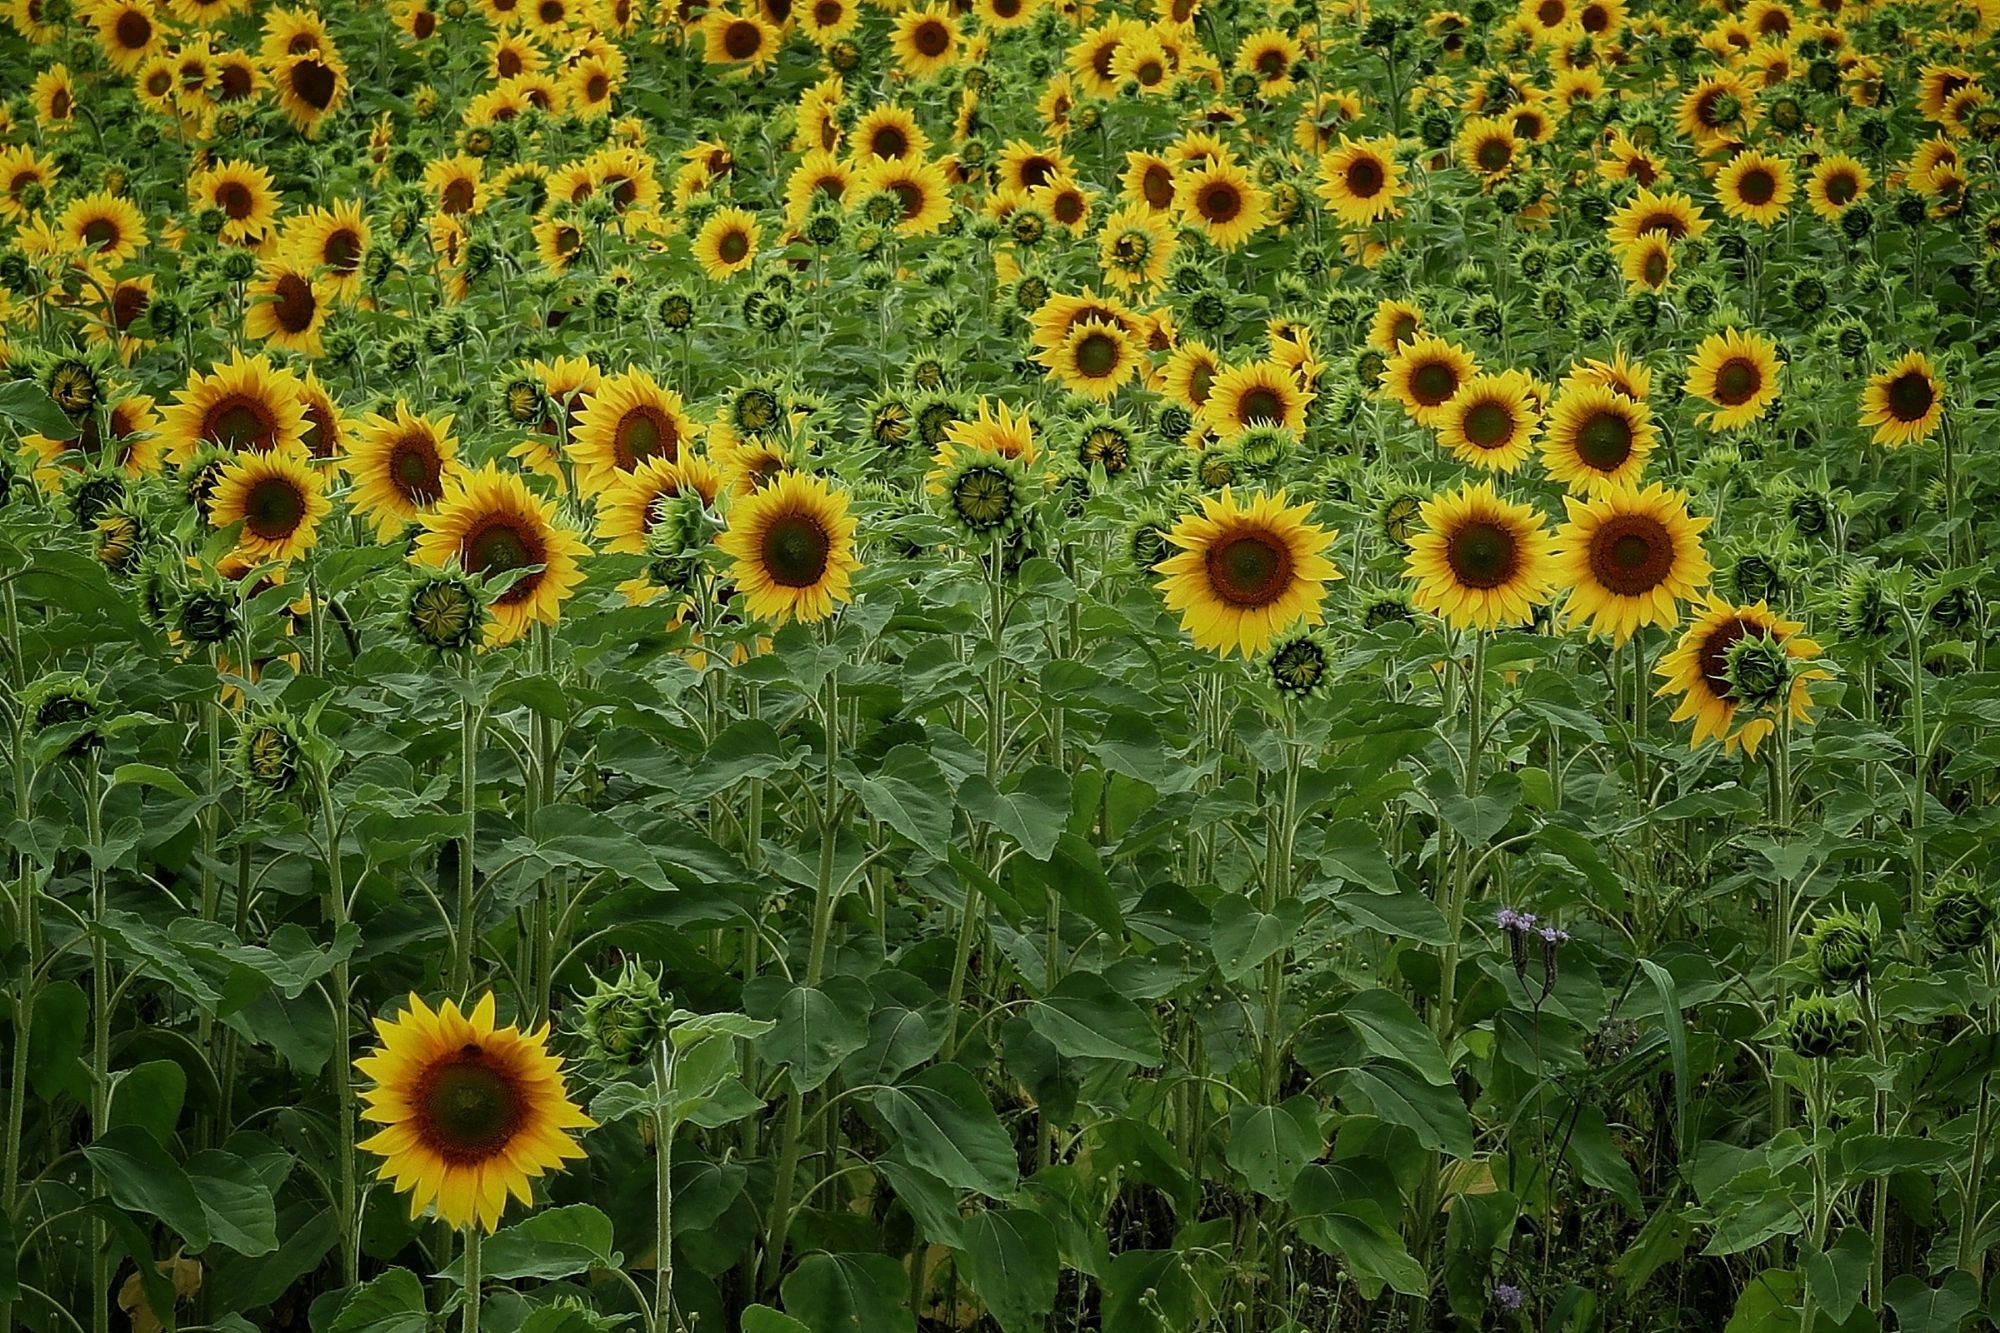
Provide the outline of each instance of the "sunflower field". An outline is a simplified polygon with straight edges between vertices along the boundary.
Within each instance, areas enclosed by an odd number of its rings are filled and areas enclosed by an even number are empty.
[[[1972,1333],[2000,1323],[2000,587],[2000,0],[1006,0],[0,0],[0,1330],[65,1333]]]

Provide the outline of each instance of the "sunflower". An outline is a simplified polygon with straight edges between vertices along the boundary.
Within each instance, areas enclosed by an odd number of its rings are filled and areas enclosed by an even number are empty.
[[[237,551],[255,561],[289,562],[315,544],[317,525],[332,508],[324,493],[324,479],[302,446],[238,455],[222,471],[209,497],[210,524],[219,528],[241,523]]]
[[[14,220],[24,217],[29,211],[26,200],[30,187],[38,187],[45,197],[54,186],[62,168],[53,158],[41,155],[33,147],[25,145],[0,146],[0,219]]]
[[[1168,396],[1199,417],[1212,395],[1216,381],[1227,369],[1218,352],[1202,340],[1187,337],[1179,341],[1169,355],[1161,373],[1161,387]]]
[[[382,1128],[357,1146],[384,1159],[376,1176],[410,1195],[413,1220],[435,1201],[438,1216],[452,1227],[496,1230],[510,1195],[532,1205],[531,1180],[587,1155],[567,1131],[596,1127],[566,1095],[560,1060],[547,1053],[548,1026],[526,1034],[515,1026],[495,1027],[495,998],[489,993],[466,1015],[449,999],[435,1013],[412,993],[410,1009],[399,1019],[375,1021],[381,1044],[354,1067],[374,1085],[363,1093],[362,1119]]]
[[[278,349],[316,358],[324,351],[320,333],[327,319],[331,293],[324,284],[314,279],[313,272],[282,258],[264,265],[258,278],[246,287],[245,334]]]
[[[1172,92],[1177,82],[1176,66],[1165,46],[1153,32],[1145,32],[1123,43],[1114,57],[1112,70],[1119,78],[1130,81],[1142,95],[1164,96]]]
[[[1310,503],[1287,508],[1285,492],[1257,493],[1241,504],[1225,485],[1219,497],[1202,497],[1202,513],[1183,516],[1165,536],[1178,551],[1154,566],[1168,610],[1181,612],[1181,624],[1197,646],[1226,656],[1235,650],[1247,658],[1264,652],[1278,635],[1298,624],[1319,624],[1325,585],[1342,577],[1327,553],[1338,535],[1309,523]]]
[[[1622,129],[1613,132],[1613,136],[1606,148],[1606,156],[1598,163],[1597,172],[1600,179],[1613,183],[1629,180],[1641,187],[1650,187],[1667,179],[1669,174],[1663,161],[1653,150],[1634,143]]]
[[[859,22],[859,7],[851,0],[807,0],[798,8],[799,26],[809,40],[824,50],[852,33]]]
[[[245,52],[227,51],[218,54],[214,59],[215,78],[212,91],[213,98],[219,106],[236,106],[252,99],[270,83],[252,57]]]
[[[1705,152],[1738,144],[1743,134],[1757,122],[1758,114],[1755,92],[1743,78],[1728,70],[1721,70],[1697,82],[1681,98],[1676,111],[1678,128]]]
[[[122,74],[130,74],[164,46],[165,34],[150,0],[109,0],[83,9],[97,33],[99,43],[112,67]]]
[[[951,214],[948,183],[942,169],[937,164],[893,159],[876,161],[863,171],[853,197],[862,198],[885,191],[895,195],[901,207],[901,215],[896,224],[897,235],[905,237],[929,235],[943,226]]]
[[[1708,593],[1676,647],[1664,656],[1655,670],[1665,680],[1655,697],[1682,696],[1671,721],[1693,721],[1690,750],[1711,739],[1720,740],[1728,754],[1740,748],[1753,757],[1762,741],[1775,730],[1776,723],[1766,715],[1739,722],[1740,701],[1735,697],[1727,668],[1730,649],[1747,638],[1774,640],[1795,663],[1805,664],[1821,656],[1821,645],[1799,633],[1804,624],[1779,617],[1763,602],[1738,606]],[[1806,723],[1811,720],[1809,686],[1813,681],[1831,678],[1823,668],[1808,667],[1794,672],[1784,704],[1793,722]]]
[[[914,78],[925,80],[933,78],[951,67],[956,61],[961,40],[957,21],[951,10],[943,5],[934,4],[919,8],[908,8],[895,16],[889,43],[900,68]]]
[[[239,350],[227,364],[213,367],[207,374],[193,373],[163,415],[162,433],[171,459],[177,466],[192,459],[206,445],[230,450],[263,453],[302,445],[305,420],[297,378],[260,355],[245,358]]]
[[[269,231],[277,214],[280,198],[269,172],[260,166],[240,160],[227,160],[196,174],[188,184],[189,201],[197,208],[213,208],[220,211],[223,221],[219,237],[226,243],[251,246],[261,241]]]
[[[1433,335],[1418,333],[1400,346],[1381,371],[1381,384],[1389,396],[1401,404],[1406,414],[1421,425],[1434,425],[1443,408],[1478,371],[1476,360],[1467,350]]]
[[[1790,168],[1782,159],[1755,149],[1746,149],[1736,153],[1716,178],[1716,188],[1721,207],[1726,215],[1767,228],[1782,219],[1796,191]]]
[[[326,387],[309,368],[300,386],[300,399],[305,415],[302,444],[314,461],[339,466],[346,452],[346,419]]]
[[[1128,293],[1142,293],[1157,288],[1164,280],[1177,246],[1176,238],[1159,216],[1148,210],[1127,205],[1113,213],[1105,222],[1099,236],[1099,265],[1106,281]]]
[[[1814,213],[1829,222],[1837,222],[1845,211],[1864,197],[1873,183],[1873,176],[1862,162],[1850,155],[1835,153],[1822,158],[1813,166],[1806,184],[1807,200]]]
[[[594,120],[607,116],[611,110],[613,98],[620,86],[625,68],[624,58],[614,50],[609,54],[588,56],[571,65],[562,86],[567,90],[564,108],[579,119]]]
[[[1039,353],[1036,358],[1067,390],[1101,401],[1107,400],[1139,370],[1140,352],[1132,343],[1126,328],[1116,323],[1093,317],[1074,322],[1062,342]]]
[[[1072,175],[1073,165],[1068,157],[1060,151],[1041,147],[1024,140],[1015,139],[1008,142],[1002,150],[997,166],[999,188],[1002,192],[1025,195],[1059,176]]]
[[[1243,168],[1228,163],[1216,162],[1186,169],[1176,181],[1175,201],[1185,223],[1199,229],[1211,243],[1224,250],[1235,250],[1267,223],[1269,196]]]
[[[457,441],[450,433],[452,415],[429,418],[412,414],[403,400],[396,401],[392,415],[367,414],[346,455],[345,466],[355,485],[348,502],[354,513],[373,522],[378,539],[386,541],[432,509],[463,470],[457,458]]]
[[[1631,487],[1611,490],[1586,500],[1565,496],[1568,520],[1555,536],[1555,579],[1570,590],[1564,616],[1569,623],[1588,620],[1592,631],[1622,645],[1641,625],[1654,624],[1670,629],[1680,621],[1679,603],[1705,587],[1712,571],[1699,536],[1712,520],[1689,515],[1684,494],[1655,483],[1642,491]]]
[[[1759,332],[1740,332],[1732,326],[1721,333],[1713,333],[1704,338],[1691,356],[1684,392],[1712,404],[1720,410],[1702,415],[1709,429],[1719,431],[1736,429],[1754,422],[1779,395],[1779,375],[1785,364],[1777,355],[1776,344]]]
[[[1942,419],[1945,387],[1934,365],[1923,352],[1911,350],[1883,371],[1871,376],[1862,392],[1859,425],[1874,428],[1873,442],[1894,447],[1924,441],[1937,430]]]
[[[721,493],[724,481],[716,468],[697,455],[687,453],[675,462],[657,456],[641,461],[629,471],[618,473],[598,497],[597,534],[608,553],[647,554],[647,536],[660,520],[667,502],[683,494],[697,495],[705,505],[714,505]]]
[[[944,493],[944,482],[966,453],[989,455],[1025,466],[1033,464],[1041,456],[1030,417],[1025,409],[1015,413],[1006,404],[982,396],[977,403],[974,418],[953,421],[947,426],[933,453],[932,466],[926,477],[928,492],[936,496]]]
[[[1267,27],[1250,33],[1241,40],[1235,59],[1235,70],[1255,80],[1258,93],[1269,98],[1282,97],[1297,85],[1292,72],[1301,61],[1303,52],[1299,40],[1281,28]]]
[[[109,268],[116,267],[136,254],[148,239],[141,214],[130,200],[107,191],[99,191],[74,200],[66,206],[57,221],[57,229],[64,245],[70,251],[87,256],[92,263]]]
[[[1674,268],[1673,242],[1660,232],[1650,232],[1641,236],[1623,250],[1620,256],[1620,268],[1630,290],[1663,291],[1671,278]]]
[[[293,261],[305,267],[318,270],[331,298],[349,305],[360,299],[363,267],[373,233],[358,201],[338,201],[330,209],[314,208],[293,219],[285,228],[284,241]]]
[[[1532,381],[1516,370],[1493,373],[1472,375],[1436,414],[1433,423],[1441,441],[1460,460],[1482,469],[1502,473],[1515,472],[1530,455],[1540,415],[1536,399],[1528,391]]]
[[[1131,204],[1155,214],[1167,214],[1173,212],[1176,195],[1176,170],[1172,164],[1155,154],[1128,150],[1126,154],[1127,167],[1121,177],[1121,194]]]
[[[1039,7],[1040,0],[975,0],[974,11],[982,26],[990,30],[1004,30],[1021,26],[1032,18]]]
[[[1216,377],[1201,409],[1201,418],[1217,440],[1227,442],[1255,427],[1275,427],[1297,434],[1303,432],[1306,408],[1314,395],[1303,390],[1287,367],[1275,361],[1263,361],[1224,371]]]
[[[741,66],[746,74],[760,72],[777,57],[782,34],[759,13],[736,14],[719,7],[708,12],[698,24],[704,39],[704,59],[708,64]]]
[[[479,212],[484,202],[483,178],[484,164],[480,159],[457,153],[453,157],[435,159],[426,165],[422,178],[423,184],[435,200],[438,211],[446,216],[457,216]]]
[[[1066,173],[1054,176],[1030,193],[1029,202],[1050,220],[1079,236],[1088,231],[1091,209],[1096,196]]]
[[[930,139],[920,128],[914,115],[906,109],[892,104],[882,104],[861,115],[848,139],[857,169],[865,169],[875,160],[922,161],[930,148]]]
[[[1423,318],[1421,310],[1410,302],[1385,297],[1379,303],[1370,323],[1366,344],[1386,357],[1395,356],[1401,347],[1421,333]]]
[[[1699,238],[1713,225],[1713,221],[1701,213],[1692,198],[1679,192],[1656,192],[1642,186],[1612,213],[1607,224],[1607,237],[1615,248],[1627,247],[1642,235],[1659,232],[1676,241]]]
[[[761,230],[754,215],[742,208],[729,207],[718,210],[705,221],[692,243],[694,257],[710,281],[722,281],[750,268],[756,259]]]
[[[1457,628],[1493,629],[1503,626],[1529,623],[1535,607],[1549,600],[1553,573],[1550,536],[1538,510],[1498,497],[1490,481],[1463,484],[1452,492],[1439,492],[1418,508],[1418,527],[1408,535],[1404,574],[1416,582],[1411,602]]]
[[[675,463],[698,436],[697,428],[686,412],[679,394],[661,387],[650,373],[633,367],[624,373],[605,376],[596,390],[586,397],[569,450],[578,468],[577,487],[582,494],[593,495],[605,490],[619,474],[632,472],[640,463],[656,458]]]
[[[1525,145],[1515,133],[1511,120],[1503,117],[1475,116],[1467,119],[1458,136],[1457,145],[1460,162],[1469,170],[1491,182],[1513,170]]]
[[[728,529],[716,538],[716,546],[732,560],[732,580],[744,597],[748,615],[781,625],[791,620],[820,621],[832,615],[836,604],[850,601],[851,576],[860,566],[854,552],[855,519],[849,515],[846,493],[830,486],[824,479],[789,470],[750,495],[739,497],[731,508]]]
[[[421,526],[410,555],[414,562],[439,568],[454,564],[475,577],[499,577],[526,570],[491,601],[484,640],[490,647],[514,642],[535,623],[555,625],[561,605],[584,580],[580,558],[589,551],[580,538],[557,522],[555,505],[534,495],[519,474],[489,464],[477,471],[462,471],[448,480],[436,505],[418,517]]]
[[[1402,172],[1394,157],[1395,140],[1391,137],[1353,140],[1342,134],[1339,147],[1320,158],[1318,195],[1337,216],[1350,226],[1363,227],[1397,214],[1396,201],[1402,192]]]
[[[288,57],[271,70],[271,79],[277,91],[279,104],[292,124],[310,138],[316,136],[320,126],[340,105],[348,93],[349,81],[345,65],[330,45]]]
[[[1125,41],[1143,31],[1144,25],[1123,16],[1112,18],[1084,31],[1070,48],[1067,59],[1067,67],[1077,86],[1089,97],[1107,99],[1117,96],[1119,85],[1113,66],[1119,49]]]
[[[1589,495],[1635,485],[1656,443],[1657,433],[1645,405],[1604,385],[1579,381],[1568,385],[1552,404],[1541,448],[1543,463],[1552,479]]]
[[[33,80],[29,95],[39,126],[46,132],[60,132],[68,129],[74,121],[76,110],[76,97],[74,84],[67,66],[59,63],[42,71]]]

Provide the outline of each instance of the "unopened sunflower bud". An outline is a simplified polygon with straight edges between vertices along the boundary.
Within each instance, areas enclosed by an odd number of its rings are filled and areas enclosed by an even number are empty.
[[[587,1057],[612,1064],[635,1065],[647,1059],[665,1039],[671,1004],[662,992],[659,975],[627,961],[615,979],[595,978],[594,990],[580,1000],[577,1027]]]
[[[283,796],[296,785],[304,764],[304,748],[298,723],[288,715],[276,711],[254,715],[237,737],[234,760],[238,776],[255,802]]]
[[[448,570],[423,576],[411,586],[405,605],[405,622],[414,636],[438,652],[463,652],[477,641],[484,626],[485,608],[479,592],[463,574]]]
[[[1751,635],[1737,640],[1725,653],[1723,675],[1731,690],[1731,697],[1741,705],[1754,709],[1772,710],[1780,707],[1789,695],[1796,664],[1781,642],[1771,636]]]
[[[1848,910],[1839,910],[1823,916],[1815,923],[1808,936],[1807,947],[1814,966],[1823,984],[1832,987],[1863,984],[1872,969],[1878,927],[1873,919]]]
[[[1832,996],[1816,995],[1794,1000],[1783,1017],[1782,1026],[1785,1043],[1800,1057],[1811,1060],[1828,1059],[1845,1051],[1853,1041],[1858,1025],[1846,1006]]]

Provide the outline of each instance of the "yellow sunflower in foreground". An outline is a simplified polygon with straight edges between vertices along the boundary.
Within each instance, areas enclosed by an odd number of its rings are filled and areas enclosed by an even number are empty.
[[[1747,149],[1737,153],[1717,176],[1716,190],[1725,215],[1768,228],[1782,219],[1796,191],[1790,168],[1783,159],[1754,149]]]
[[[362,1119],[382,1128],[356,1146],[385,1159],[376,1175],[411,1196],[412,1219],[435,1201],[438,1215],[451,1226],[496,1229],[510,1196],[532,1204],[531,1180],[587,1155],[567,1131],[596,1127],[567,1096],[559,1059],[548,1054],[548,1026],[531,1033],[496,1025],[494,997],[489,993],[466,1015],[449,999],[435,1013],[413,994],[410,1009],[399,1019],[375,1022],[381,1045],[354,1065],[374,1085],[363,1093]]]
[[[104,190],[72,201],[59,216],[57,228],[67,249],[87,256],[91,262],[108,268],[119,266],[148,242],[142,216],[129,200]]]
[[[1299,623],[1320,624],[1325,584],[1342,577],[1328,554],[1338,534],[1307,522],[1312,505],[1285,506],[1286,493],[1257,494],[1240,504],[1226,486],[1218,497],[1203,497],[1203,512],[1181,517],[1166,539],[1180,550],[1155,566],[1168,610],[1180,612],[1182,625],[1199,647],[1227,656],[1234,650],[1248,658],[1263,652],[1279,634]]]
[[[1404,573],[1416,582],[1411,601],[1457,628],[1489,629],[1528,623],[1536,606],[1549,601],[1553,572],[1550,535],[1538,510],[1497,496],[1491,482],[1468,483],[1423,502],[1418,514],[1422,527],[1410,535]]]
[[[519,474],[489,464],[478,471],[461,474],[451,482],[434,508],[422,517],[411,559],[438,568],[454,563],[473,576],[495,578],[527,569],[492,600],[485,635],[489,647],[511,643],[536,623],[555,625],[562,604],[584,579],[579,558],[589,552],[583,541],[556,521],[556,506],[531,492]]]
[[[751,616],[781,625],[790,620],[819,621],[831,616],[837,603],[850,601],[851,574],[861,566],[854,553],[855,519],[848,514],[846,494],[817,477],[789,470],[751,494],[739,497],[731,510],[728,529],[716,538],[716,546],[732,559],[732,576]]]
[[[757,254],[760,230],[754,215],[743,208],[729,207],[718,210],[703,224],[692,243],[693,255],[710,281],[722,281],[751,267]]]
[[[957,21],[950,9],[940,5],[931,5],[923,8],[906,9],[896,16],[890,42],[899,67],[915,78],[928,80],[954,65],[961,42]]]
[[[297,379],[290,372],[274,366],[262,355],[245,357],[238,351],[228,363],[213,367],[207,374],[191,374],[186,386],[176,393],[176,403],[166,409],[161,430],[172,460],[177,466],[194,456],[203,445],[259,453],[301,444],[306,422]]]
[[[315,280],[312,271],[283,258],[265,265],[259,277],[246,288],[245,336],[260,340],[275,348],[316,359],[324,351],[321,333],[328,314],[331,293],[323,283]]]
[[[1717,431],[1736,429],[1754,423],[1779,395],[1779,375],[1785,364],[1777,355],[1776,343],[1758,332],[1741,332],[1732,327],[1704,338],[1691,356],[1685,392],[1710,403],[1720,410],[1701,416],[1708,428]]]
[[[1441,442],[1461,461],[1491,472],[1512,473],[1529,457],[1539,421],[1538,398],[1530,393],[1532,381],[1516,370],[1473,375],[1436,414],[1435,424]]]
[[[1402,192],[1402,173],[1394,158],[1396,143],[1393,137],[1351,140],[1343,134],[1338,147],[1320,159],[1318,195],[1342,221],[1352,226],[1362,227],[1396,214],[1396,201]]]
[[[348,500],[355,515],[372,520],[379,540],[387,540],[441,500],[448,482],[463,469],[457,458],[457,440],[449,433],[453,416],[427,417],[411,414],[405,402],[398,400],[391,415],[368,414],[350,446],[344,466],[356,485]]]
[[[647,536],[661,519],[669,503],[682,494],[698,495],[705,505],[713,505],[723,489],[723,478],[713,465],[691,453],[672,463],[661,457],[646,458],[628,473],[619,474],[597,501],[597,534],[608,553],[647,554]]]
[[[1549,476],[1574,491],[1595,494],[1635,484],[1656,444],[1657,434],[1646,405],[1599,383],[1575,380],[1565,386],[1551,407],[1541,452]]]
[[[1385,392],[1402,406],[1407,415],[1422,425],[1434,425],[1440,418],[1441,412],[1466,382],[1479,372],[1476,361],[1466,349],[1429,334],[1417,334],[1400,346],[1381,372],[1381,383]]]
[[[1671,720],[1693,722],[1690,750],[1710,739],[1720,740],[1728,753],[1740,747],[1751,756],[1777,726],[1769,715],[1738,721],[1745,702],[1738,699],[1728,671],[1730,649],[1747,638],[1774,640],[1797,665],[1820,657],[1820,644],[1800,634],[1802,623],[1780,618],[1763,602],[1737,606],[1709,594],[1675,648],[1664,656],[1655,671],[1667,682],[1656,691],[1656,697],[1682,696]],[[1783,704],[1794,723],[1811,722],[1809,684],[1832,676],[1821,667],[1795,668]]]
[[[1564,614],[1569,624],[1587,620],[1593,633],[1607,636],[1620,646],[1641,626],[1653,623],[1670,629],[1680,621],[1679,601],[1691,598],[1707,585],[1712,569],[1699,536],[1712,520],[1689,515],[1685,495],[1656,483],[1645,489],[1618,489],[1588,500],[1565,496],[1569,519],[1556,534],[1555,576],[1570,591]]]
[[[1211,243],[1226,251],[1238,248],[1267,223],[1269,196],[1243,168],[1224,162],[1215,162],[1187,169],[1179,176],[1174,197],[1186,224],[1202,232]]]
[[[1873,176],[1862,162],[1847,154],[1829,154],[1815,164],[1808,178],[1806,188],[1808,203],[1815,214],[1830,222],[1837,222],[1845,211],[1861,199],[1873,184]]]
[[[577,487],[584,495],[594,495],[605,489],[619,474],[632,472],[640,463],[657,458],[673,464],[699,431],[686,412],[680,395],[659,385],[651,374],[635,367],[623,373],[605,376],[597,389],[587,396],[569,448],[578,468]]]
[[[258,454],[241,454],[223,469],[209,497],[210,522],[219,529],[241,522],[238,552],[257,561],[289,561],[315,545],[317,525],[332,508],[324,493],[324,479],[302,446]]]
[[[1274,427],[1295,433],[1303,432],[1306,409],[1314,395],[1301,389],[1287,367],[1275,361],[1263,361],[1224,371],[1215,377],[1201,410],[1201,419],[1219,441],[1228,441],[1255,427]]]
[[[1141,354],[1120,324],[1087,317],[1073,325],[1061,343],[1039,354],[1036,359],[1068,390],[1104,402],[1138,371]]]
[[[1859,425],[1874,428],[1873,442],[1895,447],[1923,441],[1937,430],[1943,415],[1944,384],[1926,354],[1912,350],[1881,372],[1871,377],[1862,393]]]

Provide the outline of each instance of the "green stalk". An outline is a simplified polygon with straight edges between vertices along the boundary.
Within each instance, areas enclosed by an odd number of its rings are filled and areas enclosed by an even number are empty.
[[[1439,1006],[1435,1025],[1442,1043],[1448,1051],[1456,1004],[1456,974],[1461,956],[1463,924],[1470,894],[1474,848],[1461,845],[1450,862],[1452,882],[1448,890],[1447,938],[1439,985]],[[1474,632],[1473,656],[1467,695],[1468,737],[1464,761],[1463,791],[1468,800],[1476,799],[1481,777],[1484,737],[1484,703],[1487,636],[1482,632]],[[1444,829],[1440,828],[1440,840],[1445,837]]]
[[[358,1283],[359,1242],[357,1224],[355,1148],[355,1111],[351,1069],[352,1045],[349,965],[344,959],[334,965],[331,975],[331,1006],[334,1025],[334,1052],[328,1068],[339,1121],[335,1135],[337,1178],[335,1206],[341,1247],[340,1260],[342,1284],[350,1288]],[[318,794],[324,832],[328,879],[327,910],[329,924],[336,936],[348,923],[338,823],[331,791],[330,775],[323,768],[318,775]]]
[[[1781,700],[1772,746],[1772,816],[1780,842],[1789,842],[1792,823],[1791,717]],[[1791,955],[1793,903],[1790,876],[1781,872],[1777,878],[1772,914],[1772,966],[1780,968]],[[1770,1116],[1773,1135],[1783,1132],[1789,1125],[1790,1101],[1788,1091],[1773,1065],[1769,1077]],[[1774,1016],[1783,1014],[1788,998],[1788,987],[1780,971],[1774,992]]]
[[[83,768],[83,801],[90,861],[91,922],[100,928],[92,931],[91,1133],[94,1140],[108,1131],[110,1010],[112,993],[107,944],[101,926],[106,910],[106,882],[101,864],[102,824],[100,758],[94,745]],[[94,1216],[92,1224],[92,1325],[96,1333],[109,1333],[110,1257],[106,1242],[105,1224]],[[101,1169],[92,1163],[92,1194],[100,1197],[108,1192],[108,1182]]]
[[[1957,1259],[1957,1267],[1972,1273],[1976,1282],[1983,1279],[1984,1251],[1974,1251],[1982,1179],[1988,1143],[1992,1128],[1992,1076],[1990,1072],[1982,1078],[1976,1115],[1971,1159],[1961,1185],[1961,1201]],[[1992,994],[1996,982],[1994,952],[1990,941],[1983,952],[1982,965],[1988,995]],[[1993,1036],[1996,1015],[1990,1006],[1983,1034],[1989,1039]]]
[[[480,1333],[482,1285],[481,1256],[483,1234],[481,1226],[476,1221],[465,1230],[464,1255],[464,1284],[463,1333]]]
[[[654,1333],[670,1333],[674,1325],[673,1313],[672,1234],[673,1203],[671,1178],[673,1123],[664,1104],[673,1076],[673,1051],[670,1041],[662,1040],[654,1056],[655,1073],[656,1221],[657,1230],[654,1295]]]
[[[477,763],[480,717],[471,700],[470,688],[473,675],[470,654],[460,654],[461,699],[460,703],[459,774],[463,825],[457,871],[458,905],[450,993],[464,1003],[468,1000],[472,977],[473,942],[477,931],[475,859],[477,820]]]
[[[21,852],[13,905],[17,932],[26,950],[13,1000],[14,1035],[7,1095],[4,1165],[0,1170],[0,1211],[10,1218],[16,1216],[21,1170],[21,1155],[32,1025],[41,960],[41,938],[38,876],[29,856]],[[19,632],[18,603],[12,581],[3,583],[4,623],[15,706],[9,755],[17,818],[25,825],[32,815],[32,784],[26,757],[26,719],[19,709],[26,687]],[[12,1301],[0,1302],[0,1328],[14,1328]]]
[[[1870,1231],[1872,1246],[1869,1293],[1871,1305],[1878,1310],[1883,1308],[1886,1277],[1886,1242],[1887,1238],[1888,1176],[1876,1176],[1871,1188],[1872,1220]],[[1887,1064],[1887,1053],[1876,996],[1872,987],[1864,977],[1862,984],[1863,1014],[1872,1051],[1878,1063]],[[1886,1137],[1888,1130],[1888,1089],[1877,1087],[1874,1097],[1874,1133]]]
[[[1930,758],[1925,715],[1925,671],[1921,630],[1914,615],[1905,606],[1902,611],[1908,641],[1912,735],[1911,841],[1909,902],[1906,910],[1913,918],[1921,909],[1926,880],[1925,849],[1927,793]]]
[[[988,574],[988,630],[992,658],[987,672],[985,707],[986,718],[985,739],[986,774],[988,782],[996,787],[1000,778],[1004,746],[1005,715],[1004,680],[1005,587],[1002,566],[1003,551],[1000,538],[996,534],[990,552]],[[968,882],[958,925],[952,971],[947,998],[947,1031],[943,1050],[948,1056],[955,1051],[959,1014],[969,971],[970,956],[980,918],[977,888]]]

